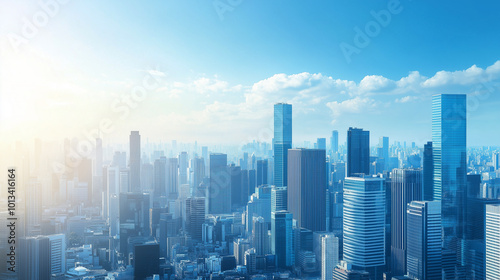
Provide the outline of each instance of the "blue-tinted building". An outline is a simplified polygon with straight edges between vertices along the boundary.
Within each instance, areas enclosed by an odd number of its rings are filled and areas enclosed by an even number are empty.
[[[140,179],[140,169],[141,161],[140,163],[141,155],[141,139],[140,135],[138,131],[131,131],[130,138],[129,137],[130,145],[130,159],[129,163],[130,167],[130,192],[141,192]]]
[[[486,230],[485,234],[486,238],[486,280],[500,279],[500,213],[500,204],[496,205],[486,205],[486,220],[485,222],[486,226]]]
[[[442,280],[442,271],[441,232],[441,203],[438,201],[413,201],[407,205],[407,258],[406,264],[407,266],[407,274],[412,277],[419,279],[438,280]]]
[[[229,168],[227,165],[227,155],[219,153],[211,153],[210,156],[210,178],[209,189],[207,194],[208,198],[208,214],[226,214],[231,212],[231,177]]]
[[[287,186],[287,163],[288,149],[291,149],[292,145],[292,105],[284,103],[279,103],[274,105],[274,184],[277,186]]]
[[[369,131],[364,131],[363,129],[353,128],[350,127],[348,131],[347,140],[347,160],[346,177],[350,177],[356,174],[370,174],[370,159],[369,136]]]
[[[266,185],[268,184],[268,161],[267,159],[265,160],[258,160],[257,163],[256,177],[256,182],[257,186]]]
[[[332,135],[330,139],[330,144],[332,153],[334,153],[338,152],[338,132],[337,130],[333,130],[332,133]]]
[[[293,241],[293,233],[292,222],[293,216],[290,212],[284,211],[277,211],[271,213],[271,250],[272,254],[276,255],[277,261],[277,266],[280,268],[284,268],[293,266],[295,258],[294,254]]]
[[[427,144],[424,144],[423,161],[423,183],[424,195],[423,199],[427,201],[433,201],[433,174],[434,170],[433,157],[432,142],[428,141]]]
[[[326,196],[327,192],[326,169],[326,151],[317,149],[290,149],[288,152],[288,172],[287,203],[288,211],[293,214],[298,223],[298,227],[302,227],[314,231],[326,231]]]
[[[407,204],[415,200],[418,201],[422,200],[423,193],[422,184],[422,169],[394,169],[391,174],[391,212],[391,271],[393,275],[398,276],[406,275],[407,231]]]
[[[346,177],[344,185],[343,234],[343,259],[355,269],[369,272],[372,280],[382,279],[382,275],[385,270],[386,259],[385,248],[385,228],[386,210],[385,179],[376,177]]]
[[[456,94],[443,94],[439,95],[434,95],[432,99],[432,137],[434,170],[433,174],[434,182],[433,186],[434,190],[432,199],[441,201],[442,211],[442,221],[444,241],[443,245],[447,249],[457,252],[458,261],[463,261],[463,243],[465,224],[466,202],[466,160],[467,156],[466,151],[466,95]]]

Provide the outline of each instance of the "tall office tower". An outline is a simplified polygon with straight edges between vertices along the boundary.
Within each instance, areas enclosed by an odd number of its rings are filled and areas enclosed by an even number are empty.
[[[278,268],[285,268],[293,266],[295,260],[293,244],[293,235],[292,222],[293,216],[290,212],[284,211],[279,211],[271,213],[271,253],[276,255],[277,263]]]
[[[333,130],[332,133],[332,135],[330,139],[330,142],[332,154],[338,152],[338,132],[337,130]]]
[[[242,157],[241,163],[240,165],[243,170],[248,170],[248,153],[246,152],[243,153],[243,159]]]
[[[26,236],[31,236],[36,235],[40,233],[39,231],[42,219],[42,205],[41,192],[42,184],[38,181],[36,177],[30,177],[26,189],[24,193],[26,202],[25,207],[25,222]]]
[[[207,195],[208,201],[208,214],[226,214],[231,212],[231,178],[227,164],[227,155],[219,153],[210,154],[210,175],[209,186]]]
[[[197,157],[192,159],[192,168],[193,176],[192,180],[193,184],[193,193],[196,193],[197,188],[199,187],[202,182],[204,177],[205,177],[205,166],[204,159],[202,158]]]
[[[333,273],[334,269],[339,261],[339,238],[331,234],[327,234],[321,237],[321,280],[329,280],[333,279]]]
[[[38,236],[36,237],[32,237],[20,238],[18,252],[18,268],[16,268],[18,279],[29,280],[51,280],[50,268],[50,247],[49,238],[44,236]]]
[[[346,177],[344,182],[343,237],[343,259],[348,263],[356,270],[363,270],[369,272],[372,280],[381,280],[385,267],[385,229],[386,205],[385,184],[384,179],[376,177]]]
[[[140,164],[141,156],[141,139],[140,135],[138,131],[131,131],[130,138],[130,159],[129,163],[130,169],[130,188],[131,192],[141,193],[140,180],[140,168],[141,162]]]
[[[407,216],[406,211],[408,203],[415,201],[421,201],[423,192],[422,187],[422,169],[393,169],[391,176],[391,197],[390,201],[391,213],[391,220],[390,224],[391,228],[391,271],[394,276],[401,276],[406,274],[407,233]]]
[[[259,160],[258,159],[257,164],[256,177],[257,175],[256,182],[257,186],[266,185],[268,184],[268,161],[267,159],[265,160]]]
[[[95,163],[94,174],[97,176],[101,176],[103,175],[102,170],[103,172],[103,158],[102,143],[102,139],[100,138],[96,138],[96,146],[95,150],[96,156]]]
[[[106,218],[109,218],[110,206],[110,197],[113,195],[118,195],[120,191],[120,181],[119,174],[120,176],[119,167],[117,166],[109,166],[107,169],[107,176],[106,189],[107,195],[104,199],[107,211],[105,212],[106,216]]]
[[[88,158],[82,158],[77,168],[78,180],[79,182],[86,183],[87,185],[87,196],[86,201],[89,203],[93,202],[92,201],[92,160]]]
[[[230,164],[232,165],[228,167],[230,174],[230,178],[231,178],[230,182],[231,192],[231,205],[232,203],[231,209],[236,210],[236,209],[245,205],[247,201],[242,200],[242,176],[241,167],[237,166],[234,166],[234,164]]]
[[[271,212],[281,211],[282,210],[287,210],[287,187],[279,187],[273,186],[271,190]]]
[[[154,173],[154,165],[153,165],[149,163],[146,163],[141,165],[141,191],[145,191],[150,192],[154,191],[154,178],[155,180]]]
[[[177,199],[179,191],[178,190],[179,185],[178,172],[178,159],[176,158],[168,158],[166,162],[166,172],[165,176],[166,182],[165,187],[166,185],[167,194],[169,199],[173,200]]]
[[[274,104],[274,184],[277,186],[287,186],[287,165],[288,149],[292,149],[292,105],[283,103]]]
[[[50,254],[50,274],[52,275],[61,276],[65,274],[66,270],[66,239],[64,234],[57,234],[53,235],[46,236],[49,238]]]
[[[204,159],[205,169],[206,167],[205,172],[207,174],[209,174],[209,158],[208,147],[206,146],[202,146],[202,158]]]
[[[432,137],[434,169],[433,175],[434,179],[434,185],[433,199],[441,201],[443,236],[443,247],[451,250],[457,253],[457,258],[459,262],[463,261],[462,241],[464,237],[466,202],[466,175],[467,169],[466,161],[467,157],[466,148],[466,95],[454,94],[442,94],[440,95],[434,95],[432,99]]]
[[[430,141],[426,143],[428,144],[424,144],[423,159],[423,199],[427,201],[433,201],[433,180],[434,164],[433,157],[432,142]]]
[[[288,152],[288,176],[287,201],[288,211],[293,214],[298,223],[298,226],[314,231],[326,231],[326,192],[327,188],[326,175],[326,154],[325,150],[303,149],[290,149]]]
[[[486,205],[486,211],[485,226],[486,230],[485,234],[486,238],[486,280],[500,279],[500,215],[500,204],[496,205]]]
[[[326,149],[326,138],[317,138],[317,149],[327,150]]]
[[[181,152],[179,155],[179,183],[180,185],[187,184],[188,182],[188,172],[187,174],[189,161],[188,158],[188,153],[186,152]]]
[[[246,208],[246,222],[245,220],[246,227],[246,231],[250,234],[252,231],[252,225],[253,217],[263,217],[265,222],[270,222],[271,218],[271,191],[272,187],[266,186],[262,186],[257,188],[256,192],[251,196]]]
[[[250,194],[249,186],[250,182],[249,178],[249,174],[248,170],[241,170],[241,177],[242,181],[241,186],[241,198],[239,199],[245,203],[249,201],[250,197],[253,194]]]
[[[499,152],[495,152],[494,154],[493,152],[492,161],[494,170],[498,170],[500,167],[500,154]]]
[[[150,198],[149,194],[135,193],[119,193],[119,225],[120,247],[120,252],[126,256],[128,256],[129,252],[128,242],[130,237],[143,236],[149,236],[149,214]]]
[[[120,169],[119,174],[119,192],[130,192],[130,170],[127,168],[123,168],[125,169]]]
[[[346,177],[352,177],[354,174],[361,173],[368,175],[370,172],[370,160],[369,135],[369,131],[364,131],[363,129],[353,128],[350,127],[347,133],[347,160]]]
[[[379,147],[381,148],[382,156],[382,157],[384,161],[384,169],[387,170],[389,159],[389,137],[380,137],[379,140]]]
[[[159,244],[155,242],[149,242],[144,244],[138,244],[134,246],[134,279],[152,279],[148,277],[153,277],[153,275],[160,275],[160,253]]]
[[[262,256],[268,254],[269,241],[268,234],[268,224],[263,217],[259,217],[253,216],[252,223],[253,223],[252,230],[252,243],[257,255]]]
[[[116,151],[113,156],[112,164],[110,165],[120,167],[121,169],[126,168],[126,153],[124,152]]]
[[[406,232],[407,236],[407,259],[406,264],[408,275],[417,279],[441,280],[442,276],[442,268],[441,261],[442,255],[441,250],[441,203],[438,201],[413,201],[407,205],[407,223],[408,227]]]
[[[154,165],[154,192],[155,198],[159,198],[161,196],[166,196],[167,194],[166,182],[167,158],[163,156],[158,159],[155,160]]]
[[[186,224],[187,230],[191,235],[193,239],[200,241],[202,240],[202,226],[205,221],[205,198],[201,197],[191,197],[186,199]]]

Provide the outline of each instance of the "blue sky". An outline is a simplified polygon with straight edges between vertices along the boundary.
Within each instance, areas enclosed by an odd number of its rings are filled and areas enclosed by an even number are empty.
[[[500,43],[498,13],[500,4],[492,1],[256,1],[252,0],[190,1],[69,1],[65,4],[48,0],[49,12],[37,1],[1,1],[0,26],[1,65],[0,88],[0,130],[11,135],[13,139],[43,135],[50,129],[50,137],[77,136],[97,126],[103,118],[112,118],[116,128],[106,136],[110,139],[120,139],[136,128],[152,139],[233,143],[254,139],[268,141],[273,103],[284,101],[294,104],[294,139],[301,141],[329,136],[331,130],[338,129],[342,140],[349,125],[372,131],[372,145],[383,135],[399,141],[415,141],[420,144],[430,140],[430,95],[438,93],[469,93],[468,141],[470,145],[498,145],[500,136],[498,122],[500,65],[499,58]],[[153,75],[159,84],[123,118],[118,118],[111,108],[115,101],[130,93],[147,75]],[[357,28],[372,35],[364,45],[356,44]],[[23,35],[26,20],[36,25],[36,31],[30,39]],[[341,48],[342,44],[356,47],[358,51],[347,58]],[[47,22],[40,26],[35,23],[40,12],[50,14]],[[390,15],[377,23],[373,14]]]

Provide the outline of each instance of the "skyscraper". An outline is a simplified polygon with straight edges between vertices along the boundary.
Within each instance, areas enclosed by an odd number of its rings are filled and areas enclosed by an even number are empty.
[[[165,179],[166,181],[165,186],[167,191],[168,197],[168,198],[172,200],[177,199],[179,191],[178,192],[179,182],[178,171],[179,169],[178,158],[168,158],[166,161],[166,166]]]
[[[384,161],[384,166],[386,170],[387,170],[389,159],[389,137],[385,137],[383,136],[379,138],[379,146],[382,150],[382,157]]]
[[[53,235],[46,236],[49,238],[50,254],[50,275],[56,275],[60,276],[65,274],[66,270],[66,239],[64,234],[57,234]]]
[[[343,259],[355,270],[361,270],[369,272],[372,279],[377,280],[382,279],[382,274],[385,269],[385,199],[385,184],[384,179],[376,177],[345,177],[344,189],[343,250]]]
[[[163,156],[158,159],[155,160],[154,165],[154,191],[155,199],[159,198],[161,196],[166,196],[167,192],[166,185],[166,167],[167,161],[166,157]]]
[[[335,268],[339,262],[339,238],[331,234],[326,234],[321,237],[321,280],[332,280],[333,276],[334,267]]]
[[[393,169],[391,176],[391,267],[392,274],[396,276],[401,276],[406,274],[407,231],[407,216],[406,211],[408,203],[415,200],[420,201],[423,193],[422,186],[422,171],[419,169]]]
[[[19,267],[15,269],[18,273],[18,279],[33,280],[48,280],[51,278],[50,255],[50,242],[48,237],[44,236],[39,236],[35,237],[19,238],[18,259]]]
[[[188,182],[188,174],[187,172],[189,160],[188,159],[188,153],[186,152],[181,152],[179,155],[179,183],[180,185],[187,184]]]
[[[313,149],[290,149],[288,152],[288,171],[287,204],[288,210],[298,222],[298,226],[314,231],[326,231],[326,191],[327,187],[326,176],[326,154],[325,150]]]
[[[500,154],[499,152],[495,152],[494,154],[493,152],[492,161],[494,170],[496,170],[500,169]]]
[[[257,182],[257,186],[265,185],[268,184],[268,160],[258,160],[257,163],[257,168],[256,172],[257,178],[256,177]]]
[[[499,259],[500,251],[500,204],[498,205],[486,205],[486,219],[485,226],[486,230],[485,234],[486,238],[486,280],[500,279],[500,257]]]
[[[432,137],[434,169],[433,175],[434,179],[434,190],[433,195],[434,200],[441,201],[443,235],[444,237],[443,247],[457,252],[458,261],[461,261],[463,252],[461,243],[464,236],[466,200],[466,160],[467,156],[466,151],[466,95],[456,94],[439,94],[432,97]]]
[[[140,178],[141,144],[141,139],[139,131],[131,131],[129,143],[130,143],[130,159],[129,163],[130,169],[130,188],[131,192],[141,192],[140,182]]]
[[[271,191],[271,211],[274,212],[282,210],[287,210],[287,187],[279,187],[273,186],[272,190]]]
[[[441,247],[441,203],[438,201],[413,201],[407,205],[407,223],[408,227],[406,232],[407,236],[407,274],[412,277],[419,279],[436,280],[441,280],[442,276],[441,270],[442,270],[441,260],[442,256]]]
[[[292,145],[292,105],[284,103],[279,103],[274,105],[274,182],[276,186],[287,186],[287,163],[288,149],[291,149]]]
[[[433,201],[433,174],[434,170],[433,157],[432,142],[430,141],[426,143],[428,144],[424,144],[423,161],[423,188],[424,192],[423,199],[427,201]]]
[[[290,267],[294,265],[295,255],[294,257],[292,219],[293,215],[289,212],[285,211],[278,211],[276,212],[272,212],[271,217],[271,253],[275,255],[277,260],[277,267],[282,268]]]
[[[327,150],[326,149],[326,138],[317,138],[317,149]]]
[[[219,153],[210,154],[210,180],[208,192],[207,194],[208,198],[208,210],[209,214],[225,214],[231,212],[231,178],[229,170],[227,164],[227,155]]]
[[[370,162],[369,135],[369,131],[363,131],[363,129],[353,128],[350,127],[347,134],[347,160],[346,177],[350,177],[354,174],[361,173],[368,175],[370,172]]]
[[[186,224],[187,230],[191,235],[193,239],[200,241],[202,240],[202,226],[205,221],[205,198],[201,197],[191,197],[186,199]]]
[[[332,133],[332,135],[330,139],[330,142],[332,153],[334,153],[338,152],[338,132],[337,130],[333,130]]]
[[[252,238],[253,248],[255,248],[255,251],[257,255],[264,255],[268,253],[268,246],[269,248],[268,242],[269,238],[268,237],[268,227],[269,223],[268,222],[266,223],[263,217],[258,216],[260,217],[253,216],[252,223],[253,223],[252,230]]]

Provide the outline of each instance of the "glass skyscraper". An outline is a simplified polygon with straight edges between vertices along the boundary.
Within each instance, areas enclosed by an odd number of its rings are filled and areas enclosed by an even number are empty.
[[[299,226],[314,231],[326,231],[326,192],[327,188],[326,171],[326,151],[318,149],[290,149],[288,152],[288,168],[287,207],[297,221]]]
[[[385,180],[382,178],[365,176],[367,177],[349,177],[345,178],[344,188],[343,253],[343,259],[352,266],[354,270],[361,270],[369,272],[371,279],[377,280],[382,278],[382,274],[385,270],[385,218],[386,212]]]
[[[486,280],[500,279],[500,216],[500,205],[486,205],[486,219],[485,223],[486,233]]]
[[[293,215],[287,211],[277,211],[271,213],[271,250],[272,254],[276,255],[277,261],[277,266],[280,268],[285,268],[294,265],[295,255],[294,257],[293,242],[293,236],[292,219]]]
[[[284,103],[279,103],[274,105],[274,185],[281,187],[282,186],[287,186],[287,163],[288,149],[291,149],[292,145],[292,105]]]
[[[130,145],[130,159],[129,163],[130,167],[130,188],[131,192],[141,193],[140,179],[140,175],[141,153],[141,139],[140,135],[138,131],[131,131],[130,138],[129,137]]]
[[[369,131],[364,131],[363,129],[353,128],[350,127],[348,131],[347,138],[347,160],[346,177],[350,177],[356,174],[370,174],[370,159],[369,136]]]
[[[208,204],[208,214],[226,214],[231,212],[231,178],[228,166],[227,165],[227,155],[220,153],[212,153],[210,156],[210,170],[209,189],[207,194]]]
[[[393,275],[398,276],[405,275],[406,271],[407,236],[407,204],[415,200],[420,201],[423,195],[422,182],[422,169],[393,169],[391,176],[391,230],[391,268]]]
[[[442,94],[440,95],[434,95],[432,99],[432,128],[433,162],[434,166],[433,199],[441,201],[442,211],[442,223],[444,240],[443,244],[445,248],[457,252],[458,261],[464,260],[463,255],[462,244],[464,236],[466,203],[466,108],[466,95],[456,94]]]
[[[407,205],[407,222],[408,226],[407,231],[407,274],[416,279],[441,280],[442,276],[441,269],[442,269],[441,234],[441,203],[438,201],[413,201]]]

